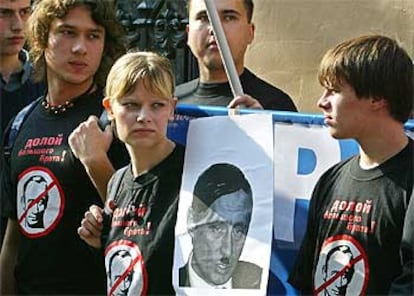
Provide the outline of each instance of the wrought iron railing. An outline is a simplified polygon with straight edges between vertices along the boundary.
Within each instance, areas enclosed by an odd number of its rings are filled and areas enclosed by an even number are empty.
[[[185,28],[188,23],[187,4],[187,0],[116,0],[117,15],[127,34],[127,45],[129,49],[151,50],[169,58],[172,62],[176,75],[176,80],[177,84],[190,80],[198,76],[198,71],[196,61],[188,48],[186,44],[186,32]]]

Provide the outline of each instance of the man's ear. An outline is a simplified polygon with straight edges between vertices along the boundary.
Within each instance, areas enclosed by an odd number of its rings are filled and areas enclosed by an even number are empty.
[[[110,99],[109,97],[105,97],[102,102],[102,104],[106,111],[108,115],[108,119],[111,120],[115,119],[114,118],[111,104]]]
[[[249,44],[250,44],[254,41],[255,33],[255,25],[256,24],[252,23],[250,25],[250,33]]]
[[[384,99],[381,97],[371,97],[370,100],[372,110],[377,110],[375,111],[382,109],[388,109],[388,102]]]

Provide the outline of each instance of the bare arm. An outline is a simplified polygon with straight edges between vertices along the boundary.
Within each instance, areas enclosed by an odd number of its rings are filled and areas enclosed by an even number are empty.
[[[12,295],[16,294],[15,289],[14,269],[16,265],[17,259],[17,255],[19,247],[20,239],[20,233],[18,229],[18,225],[16,220],[8,219],[8,223],[7,227],[4,241],[2,249],[0,255],[0,295]]]
[[[108,157],[107,153],[113,139],[113,135],[109,126],[106,127],[105,131],[102,131],[98,125],[98,118],[95,116],[90,116],[87,121],[80,124],[72,133],[69,137],[69,144],[74,154],[81,162],[99,194],[103,202],[105,202],[106,198],[107,183],[115,170],[111,162]]]

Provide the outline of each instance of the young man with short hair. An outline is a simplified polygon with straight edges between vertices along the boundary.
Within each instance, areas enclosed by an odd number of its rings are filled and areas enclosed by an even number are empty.
[[[176,92],[180,104],[192,104],[235,107],[241,104],[249,108],[253,108],[288,111],[297,111],[293,101],[286,93],[261,79],[245,67],[245,55],[248,47],[253,41],[255,33],[255,26],[252,20],[254,6],[252,0],[214,0],[231,53],[245,95],[234,98],[231,90],[209,19],[208,19],[206,6],[204,0],[188,0],[189,22],[187,26],[188,39],[187,43],[198,62],[199,78],[179,85]]]
[[[361,150],[359,154],[332,167],[322,175],[314,189],[309,208],[307,229],[297,261],[288,281],[303,293],[317,295],[332,291],[340,293],[338,281],[352,267],[354,276],[347,278],[346,295],[381,295],[389,293],[393,281],[401,275],[405,258],[400,256],[403,245],[402,236],[406,215],[409,203],[413,198],[413,141],[404,133],[404,124],[408,119],[413,107],[413,63],[406,51],[394,40],[385,36],[369,35],[345,41],[331,49],[325,54],[320,65],[319,81],[325,89],[317,105],[322,109],[329,132],[336,139],[354,138],[359,144]],[[338,246],[347,247],[352,260],[337,260],[335,269],[324,277],[323,266],[329,253]],[[413,233],[413,223],[407,224],[406,234]],[[406,276],[405,280],[412,283],[413,279]],[[412,252],[408,259],[412,259]]]
[[[96,119],[102,112],[102,88],[109,69],[115,59],[124,52],[122,28],[117,22],[111,0],[37,0],[28,26],[28,39],[36,77],[47,82],[47,93],[38,101],[21,126],[5,168],[6,204],[2,212],[9,218],[3,249],[0,255],[0,294],[62,295],[105,294],[106,288],[104,263],[102,253],[94,253],[78,238],[76,229],[86,210],[93,204],[103,204],[99,192],[106,192],[106,184],[116,167],[124,165],[128,159],[123,154],[109,151],[109,158],[106,153],[110,146],[116,149],[116,143],[111,146],[112,136],[108,133],[107,137],[97,136],[93,143],[100,166],[95,167],[90,163],[84,167],[71,151],[68,141],[69,135],[80,123],[92,117],[90,124],[97,125]],[[41,204],[47,194],[47,206],[43,212],[43,225],[39,227],[29,223],[36,218],[33,209]],[[38,186],[26,187],[27,182],[34,176],[42,178],[47,186],[41,191]],[[32,197],[28,205],[21,200],[22,194]],[[92,183],[89,176],[94,177]]]
[[[0,139],[3,139],[3,134],[9,122],[21,109],[39,96],[43,94],[44,90],[44,83],[36,83],[31,79],[32,69],[28,53],[23,47],[26,41],[25,32],[26,24],[31,12],[31,5],[30,0],[0,0]],[[0,250],[1,247],[7,223],[7,218],[1,217],[0,222]],[[0,159],[0,176],[3,172],[1,158]],[[2,205],[1,190],[0,191],[0,214]],[[3,144],[0,140],[0,153],[2,153]]]

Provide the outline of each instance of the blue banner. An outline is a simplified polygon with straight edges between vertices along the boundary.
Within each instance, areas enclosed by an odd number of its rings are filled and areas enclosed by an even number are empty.
[[[336,140],[331,137],[325,125],[323,116],[318,114],[308,114],[280,111],[250,110],[238,110],[239,114],[266,113],[271,113],[274,124],[274,195],[275,201],[272,250],[268,288],[268,295],[294,295],[298,293],[287,282],[289,272],[293,264],[306,228],[308,207],[313,187],[322,173],[332,165],[353,155],[358,153],[358,144],[353,140]],[[174,121],[170,123],[168,130],[168,137],[175,141],[185,145],[189,121],[194,118],[210,116],[228,116],[228,109],[223,107],[209,107],[190,105],[178,105]],[[408,135],[414,137],[414,120],[409,120],[405,125],[405,129]]]

